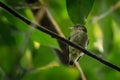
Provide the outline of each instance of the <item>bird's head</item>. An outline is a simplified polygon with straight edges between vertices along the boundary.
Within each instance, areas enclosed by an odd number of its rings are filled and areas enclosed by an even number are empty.
[[[87,32],[87,30],[85,26],[78,24],[74,26],[70,29],[75,30],[84,30],[82,31]]]

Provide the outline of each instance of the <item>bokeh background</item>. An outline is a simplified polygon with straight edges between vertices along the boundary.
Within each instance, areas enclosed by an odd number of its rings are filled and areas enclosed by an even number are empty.
[[[92,52],[98,56],[118,66],[120,66],[120,31],[120,0],[92,0],[91,5],[84,5],[83,6],[82,3],[74,3],[76,1],[70,1],[67,6],[65,2],[69,0],[16,0],[0,0],[19,13],[31,21],[37,24],[42,23],[40,24],[45,24],[50,25],[46,22],[40,22],[41,18],[46,20],[46,17],[42,17],[44,13],[44,8],[47,9],[48,15],[52,23],[57,26],[58,27],[56,27],[60,35],[68,39],[69,36],[71,31],[70,28],[71,27],[76,24],[79,18],[81,17],[80,22],[84,24],[87,28],[88,32],[89,40],[88,50]],[[57,40],[46,34],[33,28],[26,24],[22,21],[18,19],[2,8],[0,8],[0,80],[79,80],[80,75],[77,69],[62,64],[58,57],[59,56],[55,53],[55,49],[61,50],[61,49]],[[120,80],[120,72],[108,67],[94,59],[86,55],[84,55],[80,60],[79,62],[84,73],[87,79],[88,80]],[[72,10],[74,11],[69,11],[69,8],[73,3],[75,7]],[[74,12],[75,9],[77,10],[77,9],[81,11],[81,14],[79,15]],[[43,13],[39,11],[36,11],[36,9],[40,9],[43,8]],[[88,4],[89,3],[86,2],[90,0],[80,0],[84,2],[83,3]],[[88,14],[84,13],[90,8],[89,12],[87,13]],[[80,9],[76,6],[81,5]],[[84,17],[84,14],[86,14],[87,18]],[[74,18],[75,17],[76,17],[79,16],[78,19]]]

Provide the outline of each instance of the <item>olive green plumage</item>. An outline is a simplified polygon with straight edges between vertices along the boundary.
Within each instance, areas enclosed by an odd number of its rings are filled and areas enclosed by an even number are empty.
[[[86,48],[88,43],[88,37],[86,28],[84,26],[77,24],[79,25],[77,25],[72,28],[73,30],[71,33],[70,37],[70,41],[84,48]],[[80,59],[78,58],[84,54],[80,51],[70,46],[69,47],[69,61],[74,61]]]

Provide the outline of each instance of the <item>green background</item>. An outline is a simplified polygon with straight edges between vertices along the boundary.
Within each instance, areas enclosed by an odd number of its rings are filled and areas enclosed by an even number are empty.
[[[15,17],[8,12],[6,11],[2,8],[0,8],[0,80],[5,80],[9,79],[16,80],[78,80],[80,74],[79,73],[77,69],[72,68],[72,67],[61,64],[53,48],[57,48],[58,49],[60,48],[58,42],[57,44],[57,40],[46,34],[31,27]],[[44,3],[49,12],[58,25],[63,34],[64,34],[67,40],[69,36],[71,31],[69,28],[74,25],[78,23],[83,24],[87,27],[89,39],[89,44],[87,49],[92,52],[96,55],[118,66],[120,66],[120,32],[120,0],[91,0],[93,1],[87,0],[43,0]],[[120,78],[120,72],[117,71],[108,67],[94,59],[86,55],[84,55],[80,60],[79,62],[84,73],[87,79],[88,80],[119,80]],[[19,13],[30,20],[31,21],[37,23],[33,15],[31,10],[28,5],[26,6],[25,7],[26,3],[24,0],[11,0],[0,0]],[[36,4],[31,4],[34,6],[40,6],[42,5]],[[23,7],[25,8],[20,8]],[[114,8],[113,10],[111,9]]]

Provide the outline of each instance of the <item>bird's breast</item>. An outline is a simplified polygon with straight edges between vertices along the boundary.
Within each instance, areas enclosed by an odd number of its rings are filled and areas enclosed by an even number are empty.
[[[78,30],[77,32],[77,30],[71,33],[71,35],[70,41],[71,41],[83,47],[85,47],[86,43],[88,39],[87,33],[83,31]]]

